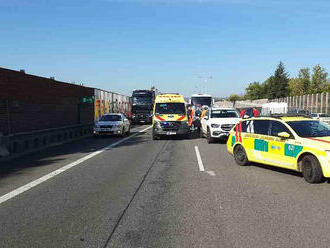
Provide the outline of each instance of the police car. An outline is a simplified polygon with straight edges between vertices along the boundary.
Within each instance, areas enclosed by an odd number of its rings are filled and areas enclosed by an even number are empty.
[[[256,162],[302,172],[304,179],[310,183],[318,183],[323,181],[323,178],[330,178],[330,127],[320,121],[304,116],[294,115],[296,116],[274,115],[270,117],[256,117],[242,120],[231,130],[227,145],[228,152],[234,156],[236,163],[242,166],[247,165],[251,162]]]

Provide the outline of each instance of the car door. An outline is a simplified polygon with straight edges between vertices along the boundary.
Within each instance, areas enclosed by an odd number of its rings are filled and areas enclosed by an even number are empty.
[[[259,120],[255,119],[249,122],[247,126],[247,130],[248,134],[243,137],[243,143],[246,138],[249,142],[250,151],[250,157],[252,158],[251,160],[259,162],[264,162],[267,160],[269,147],[268,135],[269,133],[269,120]]]
[[[208,121],[210,117],[209,114],[209,110],[207,110],[205,115],[201,120],[201,126],[203,134],[206,134],[207,132],[207,127]]]
[[[276,163],[277,166],[287,168],[293,169],[296,165],[296,157],[301,150],[302,150],[302,146],[295,144],[295,140],[293,135],[290,131],[282,122],[273,120],[270,123],[270,135],[271,139],[269,142],[269,148],[268,159],[272,162]],[[279,138],[278,134],[282,132],[287,132],[291,136],[287,139]]]

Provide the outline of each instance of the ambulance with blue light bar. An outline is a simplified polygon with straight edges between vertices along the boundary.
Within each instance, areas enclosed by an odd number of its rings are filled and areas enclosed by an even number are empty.
[[[189,134],[190,128],[187,122],[188,120],[184,97],[182,95],[175,93],[169,94],[161,94],[156,96],[155,102],[153,110],[153,115],[152,136],[154,140],[159,138],[163,136],[180,136],[185,137]]]

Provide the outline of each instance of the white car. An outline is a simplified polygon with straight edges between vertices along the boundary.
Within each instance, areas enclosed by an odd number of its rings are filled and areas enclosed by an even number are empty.
[[[224,139],[228,138],[229,132],[232,128],[235,125],[241,120],[240,116],[236,109],[230,108],[210,108],[205,115],[201,120],[201,124],[200,135],[202,137],[206,137],[208,143],[212,143],[216,139]]]
[[[124,114],[120,113],[108,113],[110,114],[105,114],[101,117],[99,121],[95,123],[94,130],[94,136],[98,136],[104,134],[114,134],[123,136],[131,134],[130,133],[130,122]]]
[[[325,113],[314,113],[310,114],[310,117],[314,119],[320,120],[320,121],[329,125],[330,125],[330,115]]]

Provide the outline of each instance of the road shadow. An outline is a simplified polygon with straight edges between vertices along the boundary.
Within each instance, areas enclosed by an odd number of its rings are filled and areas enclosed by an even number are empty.
[[[26,169],[31,168],[51,166],[54,168],[59,167],[59,168],[90,153],[98,150],[103,149],[116,142],[122,139],[122,137],[116,136],[101,136],[96,138],[94,137],[89,137],[52,147],[46,148],[40,151],[26,155],[10,161],[5,161],[0,162],[0,179],[8,176],[12,174],[18,175],[23,174]],[[128,146],[139,143],[143,143],[152,140],[144,135],[146,132],[137,133],[138,130],[130,134],[132,135],[136,134],[137,135],[133,137],[116,146],[117,147]],[[59,164],[55,166],[51,165],[57,164]]]
[[[283,173],[291,175],[302,178],[303,177],[301,172],[299,172],[288,169],[272,166],[259,163],[253,162],[251,162],[249,166],[259,167],[260,168],[270,170],[279,173]]]

